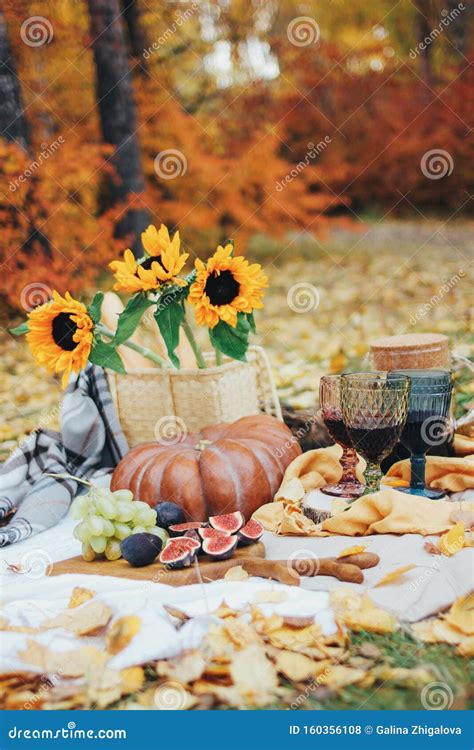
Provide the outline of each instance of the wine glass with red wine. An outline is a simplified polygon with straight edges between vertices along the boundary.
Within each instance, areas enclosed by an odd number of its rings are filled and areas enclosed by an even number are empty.
[[[327,485],[320,489],[326,494],[341,497],[356,498],[364,493],[364,485],[359,482],[356,475],[356,468],[358,460],[356,452],[353,447],[343,421],[341,405],[341,391],[340,386],[341,376],[337,375],[322,376],[320,382],[320,402],[322,418],[331,437],[343,450],[340,462],[342,469],[342,476],[338,483]]]
[[[451,373],[446,370],[401,370],[393,371],[392,375],[407,375],[410,379],[411,385],[408,416],[399,441],[411,452],[411,473],[410,488],[399,488],[400,491],[433,499],[438,499],[444,496],[445,492],[426,486],[425,478],[426,454],[430,448],[445,442],[450,432],[449,410],[452,392],[452,382]]]
[[[384,372],[372,372],[341,375],[341,400],[343,420],[353,447],[367,460],[367,467],[364,473],[366,484],[363,495],[379,491],[382,474],[380,463],[393,449],[399,438],[407,418],[410,388],[410,378],[405,375],[396,375]]]

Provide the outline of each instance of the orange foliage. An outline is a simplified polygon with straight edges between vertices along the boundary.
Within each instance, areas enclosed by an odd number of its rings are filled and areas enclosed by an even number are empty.
[[[66,290],[83,293],[86,287],[95,281],[98,271],[116,254],[113,241],[114,217],[108,211],[98,215],[97,198],[106,165],[104,158],[106,150],[103,146],[80,143],[71,137],[62,143],[56,139],[57,150],[51,151],[51,144],[32,158],[14,145],[0,142],[0,188],[4,196],[0,204],[0,224],[2,228],[2,241],[0,253],[2,272],[2,293],[10,306],[20,308],[34,299],[34,287],[45,290],[55,288],[62,293]]]
[[[191,255],[206,253],[232,235],[242,250],[250,236],[262,232],[279,238],[296,229],[321,234],[334,214],[349,216],[376,207],[388,212],[395,206],[422,212],[431,207],[449,209],[462,207],[474,182],[469,133],[474,113],[474,72],[464,61],[446,66],[434,92],[429,91],[417,75],[418,63],[402,62],[400,55],[385,59],[383,72],[372,71],[367,63],[372,54],[383,59],[385,42],[373,40],[348,56],[338,43],[322,38],[318,45],[300,48],[288,43],[286,22],[297,13],[288,9],[288,17],[267,34],[281,73],[272,80],[235,83],[220,90],[201,62],[213,47],[201,37],[198,13],[162,45],[160,34],[172,26],[175,10],[157,0],[139,5],[146,43],[156,45],[148,57],[130,58],[146,191],[130,198],[136,208],[146,206],[153,222],[180,228],[184,246]],[[90,42],[87,4],[68,0],[53,5],[45,0],[21,0],[6,7],[10,42],[20,78],[31,140],[29,154],[0,142],[0,220],[2,228],[0,263],[3,269],[3,296],[10,306],[20,307],[22,289],[37,282],[75,293],[94,282],[109,261],[124,249],[125,243],[113,239],[114,227],[123,207],[110,207],[111,149],[102,142],[95,95],[95,70]],[[22,43],[17,29],[28,15],[42,15],[53,20],[54,38],[44,47],[30,47]],[[432,148],[446,150],[454,162],[452,173],[441,180],[427,179],[419,166],[424,153]],[[168,148],[180,153],[183,166],[175,179],[161,179],[154,166],[155,156]],[[247,3],[238,2],[228,22],[234,50],[246,33]],[[59,147],[14,189],[10,188],[39,157],[43,143],[49,146],[62,138]],[[195,110],[186,103],[203,95],[204,103]]]

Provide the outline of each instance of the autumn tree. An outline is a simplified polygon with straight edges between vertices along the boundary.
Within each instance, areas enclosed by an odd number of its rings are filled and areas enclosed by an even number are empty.
[[[26,122],[23,109],[19,82],[16,73],[16,67],[10,47],[4,15],[0,10],[0,132],[6,140],[14,142],[26,151],[28,139]]]
[[[141,232],[147,225],[149,217],[140,200],[145,188],[141,162],[140,148],[137,133],[137,120],[125,39],[118,0],[88,0],[93,53],[97,72],[96,81],[97,101],[103,138],[116,148],[112,158],[118,179],[112,183],[113,200],[127,203],[126,212],[117,224],[117,237],[131,236],[135,245]]]

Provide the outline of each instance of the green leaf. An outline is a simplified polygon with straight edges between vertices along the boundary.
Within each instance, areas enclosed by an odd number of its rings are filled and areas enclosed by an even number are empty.
[[[16,327],[9,329],[10,333],[16,336],[19,336],[24,334],[28,332],[29,328],[28,327],[28,322],[23,322],[23,323]]]
[[[129,339],[135,331],[146,309],[155,304],[155,302],[148,299],[142,295],[138,294],[131,298],[123,311],[119,316],[116,332],[112,343],[115,347],[120,345]]]
[[[156,321],[166,346],[169,357],[171,361],[176,367],[180,367],[180,360],[174,352],[179,343],[180,326],[184,317],[184,310],[181,302],[176,300],[171,294],[166,294],[160,301],[154,315]]]
[[[95,324],[100,321],[101,313],[101,308],[104,296],[104,292],[97,292],[88,308],[89,314],[92,320]]]
[[[88,359],[94,364],[107,368],[119,373],[124,374],[126,371],[122,361],[114,346],[99,339],[95,339]]]
[[[254,317],[254,313],[253,312],[251,313],[246,315],[250,327],[250,331],[255,334],[256,334],[257,331]]]
[[[239,313],[237,317],[237,326],[234,328],[221,320],[214,328],[209,330],[210,339],[213,346],[218,349],[224,354],[234,359],[242,361],[246,361],[246,354],[248,346],[248,340],[250,329],[250,324],[246,317],[243,313]]]

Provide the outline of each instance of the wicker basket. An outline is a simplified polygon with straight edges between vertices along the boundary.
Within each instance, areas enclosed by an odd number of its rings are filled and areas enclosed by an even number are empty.
[[[107,370],[107,377],[112,397],[125,435],[131,447],[157,439],[165,439],[176,442],[180,433],[198,431],[208,425],[224,422],[231,422],[241,417],[264,412],[282,420],[281,409],[266,353],[260,346],[249,346],[246,363],[224,358],[224,364],[203,369],[141,369],[123,375]],[[214,354],[204,354],[208,362],[212,362]]]

